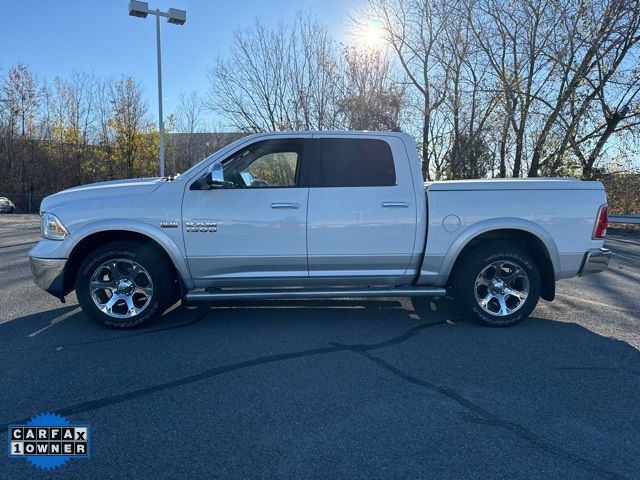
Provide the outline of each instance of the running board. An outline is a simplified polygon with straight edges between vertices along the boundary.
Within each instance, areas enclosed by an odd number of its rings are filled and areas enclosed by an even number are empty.
[[[195,302],[206,302],[220,300],[265,300],[288,299],[316,299],[378,297],[401,297],[424,296],[446,296],[446,289],[441,287],[407,287],[403,288],[369,288],[349,289],[345,288],[339,289],[295,289],[249,290],[225,290],[194,292],[187,293],[185,298],[188,303]]]

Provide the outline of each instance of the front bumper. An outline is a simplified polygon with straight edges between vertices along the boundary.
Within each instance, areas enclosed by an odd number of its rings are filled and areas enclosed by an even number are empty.
[[[578,275],[581,276],[594,273],[598,273],[606,269],[609,264],[611,256],[611,250],[604,248],[590,250],[586,252],[580,269]]]
[[[64,272],[67,261],[66,259],[51,259],[30,257],[30,262],[33,280],[36,285],[59,299],[64,299]]]

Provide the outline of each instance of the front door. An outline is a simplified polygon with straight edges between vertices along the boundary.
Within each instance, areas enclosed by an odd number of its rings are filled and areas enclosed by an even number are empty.
[[[222,161],[225,186],[210,188],[200,180],[188,186],[183,199],[183,228],[188,264],[197,287],[219,286],[234,286],[236,281],[241,285],[295,282],[295,278],[308,278],[306,239],[306,223],[308,188],[299,186],[302,160],[305,146],[305,138],[283,139],[275,138],[256,142],[234,153]]]

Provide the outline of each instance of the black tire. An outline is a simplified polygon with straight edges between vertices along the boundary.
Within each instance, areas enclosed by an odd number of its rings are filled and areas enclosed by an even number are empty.
[[[135,242],[112,242],[104,245],[89,253],[80,266],[76,278],[76,292],[79,303],[85,313],[96,322],[107,327],[121,329],[137,327],[144,325],[159,317],[170,305],[174,297],[175,277],[173,267],[164,255],[148,245]],[[112,308],[112,315],[108,314],[99,309],[90,290],[92,279],[99,277],[105,272],[105,284],[115,282],[110,277],[110,267],[105,267],[100,272],[96,271],[111,260],[117,261],[116,270],[124,274],[124,278],[134,285],[124,285],[130,289],[121,293],[131,295],[131,288],[150,286],[152,293],[148,295],[134,293],[132,297],[134,304],[140,311],[131,317],[126,300],[118,300]],[[136,278],[132,266],[137,265],[143,268]],[[95,292],[96,297],[104,296],[109,287]],[[110,299],[107,292],[104,300]]]
[[[495,327],[504,327],[511,326],[527,318],[536,306],[540,295],[540,275],[537,266],[527,253],[513,246],[495,244],[479,247],[467,253],[459,260],[454,273],[452,284],[454,296],[471,315],[477,321],[484,325]],[[519,296],[504,293],[505,288]],[[525,299],[520,298],[523,293],[527,293]],[[516,267],[520,268],[525,275],[518,271]],[[503,305],[498,297],[502,297]],[[480,305],[484,300],[485,306]],[[513,313],[506,313],[513,310]]]

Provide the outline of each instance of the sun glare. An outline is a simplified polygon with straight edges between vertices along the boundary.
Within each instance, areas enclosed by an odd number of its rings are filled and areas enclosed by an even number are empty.
[[[361,26],[357,36],[358,43],[371,49],[376,49],[381,46],[383,38],[383,30],[380,21],[375,19],[369,19],[366,23]]]

